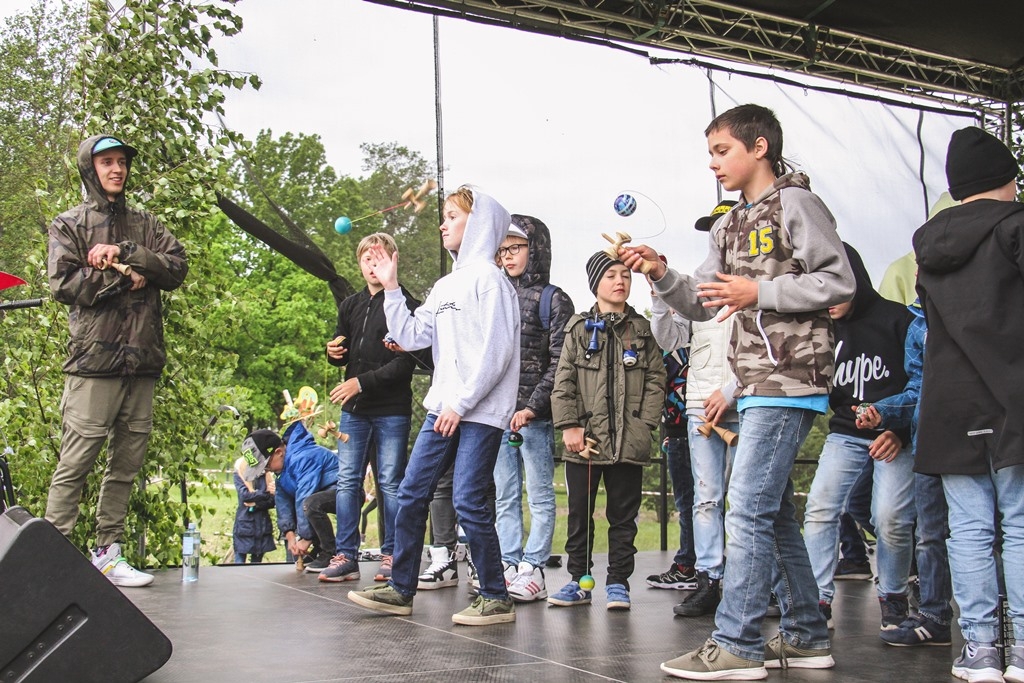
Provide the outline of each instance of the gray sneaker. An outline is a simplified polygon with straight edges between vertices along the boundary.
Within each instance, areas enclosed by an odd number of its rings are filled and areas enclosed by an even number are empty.
[[[469,607],[452,616],[453,623],[465,625],[478,626],[512,622],[516,620],[514,602],[510,599],[503,600],[485,598],[477,595]]]
[[[350,591],[347,598],[359,605],[373,610],[406,617],[412,613],[413,597],[406,598],[389,584],[371,586],[361,591]]]
[[[713,639],[708,639],[702,647],[677,658],[661,664],[660,668],[664,673],[681,678],[695,680],[759,680],[767,678],[767,672],[762,662],[739,657],[723,649]]]
[[[764,664],[766,669],[825,669],[834,667],[834,661],[828,648],[818,649],[804,649],[786,643],[780,632],[765,644],[765,660]]]
[[[318,577],[320,581],[327,582],[342,582],[360,579],[359,567],[356,560],[348,558],[345,554],[338,554],[333,557],[328,566],[319,573]]]
[[[996,647],[989,645],[982,645],[974,641],[968,641],[964,644],[961,654],[952,664],[951,672],[954,677],[973,683],[995,683],[1004,681],[1000,653]]]
[[[1020,644],[1011,646],[1010,653],[1009,665],[1004,674],[1004,681],[1007,683],[1024,683],[1024,644]]]

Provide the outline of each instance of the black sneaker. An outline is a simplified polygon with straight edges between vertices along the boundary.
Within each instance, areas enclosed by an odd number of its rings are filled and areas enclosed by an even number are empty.
[[[781,618],[781,608],[777,597],[773,592],[770,597],[765,616],[768,618]]]
[[[673,563],[669,569],[664,573],[648,576],[646,582],[650,587],[664,589],[689,590],[696,590],[698,586],[696,572],[693,567],[686,566]]]
[[[417,590],[433,590],[458,585],[458,572],[457,563],[452,553],[445,545],[429,547],[431,562],[418,577]]]
[[[879,603],[881,611],[881,631],[897,630],[902,623],[908,619],[909,605],[907,595],[899,594],[889,593],[884,596],[879,598]]]
[[[304,563],[304,572],[317,573],[327,568],[330,564],[333,554],[332,552],[324,551]]]
[[[680,603],[673,608],[674,614],[686,617],[700,616],[714,614],[720,601],[720,580],[710,578],[706,572],[697,572],[697,588]]]
[[[834,574],[834,580],[871,580],[873,576],[870,564],[867,560],[861,561],[852,561],[842,557],[838,562]]]
[[[819,603],[819,610],[826,621],[827,629],[830,630],[834,630],[834,622],[833,618],[832,607],[830,603],[821,600]]]
[[[939,646],[949,646],[951,642],[951,630],[949,624],[939,624],[919,614],[916,614],[907,618],[896,629],[882,630],[879,637],[887,644],[899,647],[904,647],[924,645]]]

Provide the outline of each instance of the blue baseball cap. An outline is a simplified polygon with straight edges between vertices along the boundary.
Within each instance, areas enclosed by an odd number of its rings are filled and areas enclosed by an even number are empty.
[[[95,143],[90,154],[95,155],[99,153],[110,149],[121,148],[124,150],[126,155],[130,158],[134,157],[137,153],[136,149],[117,138],[110,136],[104,136]]]

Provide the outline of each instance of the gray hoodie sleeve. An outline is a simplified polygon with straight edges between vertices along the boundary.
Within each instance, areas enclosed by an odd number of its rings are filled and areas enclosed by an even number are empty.
[[[777,311],[782,313],[821,310],[852,299],[856,290],[855,279],[836,229],[835,219],[819,197],[801,188],[791,187],[780,190],[780,199],[783,208],[782,219],[793,243],[793,258],[801,265],[801,272],[788,274],[759,282],[758,308]]]

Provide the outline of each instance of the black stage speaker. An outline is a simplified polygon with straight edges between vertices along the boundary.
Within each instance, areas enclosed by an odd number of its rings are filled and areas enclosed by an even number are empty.
[[[158,669],[169,659],[172,649],[170,641],[48,521],[34,517],[23,508],[13,507],[0,516],[0,681],[21,683],[94,682],[136,682]]]

